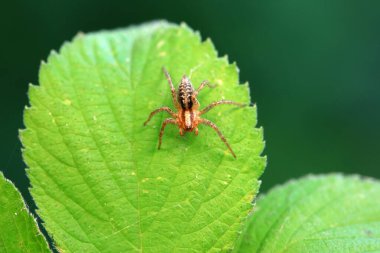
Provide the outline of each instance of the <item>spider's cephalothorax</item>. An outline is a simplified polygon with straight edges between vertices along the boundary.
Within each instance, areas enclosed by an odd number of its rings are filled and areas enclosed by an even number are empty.
[[[163,70],[171,88],[172,97],[173,103],[177,110],[177,112],[173,112],[169,107],[162,107],[152,111],[144,124],[145,125],[149,122],[153,115],[159,112],[164,111],[168,112],[172,117],[164,120],[160,131],[158,148],[160,148],[164,131],[167,124],[174,124],[178,126],[181,136],[186,132],[193,132],[198,136],[198,125],[201,124],[207,125],[214,129],[236,159],[235,154],[227,141],[216,125],[207,119],[200,118],[201,115],[206,113],[214,107],[221,104],[231,104],[239,106],[245,106],[245,104],[235,102],[227,100],[223,100],[212,103],[201,110],[198,109],[200,105],[197,99],[198,92],[206,86],[210,86],[208,81],[203,81],[195,91],[188,77],[184,75],[178,88],[178,94],[174,87],[169,73],[163,68]]]

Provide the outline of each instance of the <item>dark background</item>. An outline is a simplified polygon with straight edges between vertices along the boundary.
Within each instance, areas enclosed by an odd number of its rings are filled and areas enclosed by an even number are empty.
[[[40,61],[46,58],[52,49],[57,50],[65,40],[69,40],[79,31],[85,32],[126,26],[156,19],[166,19],[173,22],[185,21],[189,26],[201,32],[203,38],[210,37],[221,55],[228,54],[231,61],[236,61],[240,69],[241,82],[250,81],[252,100],[258,105],[259,125],[264,127],[268,165],[263,177],[262,191],[266,192],[273,185],[310,173],[326,173],[334,171],[360,174],[380,178],[380,135],[379,131],[380,117],[379,109],[380,87],[380,0],[265,0],[227,1],[218,0],[188,1],[101,1],[97,0],[75,1],[8,1],[7,6],[3,2],[0,11],[1,38],[0,43],[0,120],[0,168],[7,178],[11,179],[26,197],[29,205],[34,207],[27,192],[28,182],[24,171],[17,131],[23,127],[22,116],[24,106],[28,103],[26,94],[29,82],[38,83],[37,75]]]

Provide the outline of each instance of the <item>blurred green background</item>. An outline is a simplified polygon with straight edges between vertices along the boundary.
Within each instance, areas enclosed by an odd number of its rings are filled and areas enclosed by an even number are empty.
[[[40,61],[46,58],[52,49],[57,50],[64,41],[69,40],[79,31],[85,32],[126,26],[156,19],[165,19],[177,23],[184,21],[194,29],[199,30],[203,38],[211,37],[221,56],[227,54],[231,61],[236,61],[240,69],[241,82],[249,81],[251,87],[252,101],[258,105],[259,125],[264,127],[268,165],[263,178],[262,191],[266,191],[275,184],[310,173],[325,173],[335,171],[359,174],[380,178],[380,134],[378,130],[380,123],[379,103],[380,93],[380,0],[266,0],[224,1],[220,0],[186,1],[101,1],[97,0],[73,1],[35,1],[4,1],[0,10],[1,37],[0,43],[0,82],[1,86],[0,109],[0,168],[8,178],[15,182],[33,208],[27,190],[28,184],[21,156],[18,129],[23,127],[22,118],[23,108],[28,103],[26,94],[29,82],[38,83],[37,75]]]

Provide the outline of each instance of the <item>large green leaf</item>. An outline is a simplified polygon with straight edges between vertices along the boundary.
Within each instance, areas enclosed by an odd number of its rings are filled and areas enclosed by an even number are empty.
[[[247,84],[239,85],[237,66],[228,64],[227,58],[219,58],[210,40],[201,43],[200,37],[185,25],[177,26],[162,21],[135,27],[76,36],[73,42],[64,44],[59,53],[52,52],[47,63],[41,65],[39,86],[31,86],[29,92],[31,107],[25,111],[26,130],[22,131],[22,140],[25,148],[24,155],[32,185],[31,192],[39,208],[38,213],[45,220],[47,230],[52,236],[58,248],[65,252],[191,252],[224,251],[231,249],[242,227],[242,223],[252,208],[252,201],[259,187],[258,177],[262,174],[266,159],[259,156],[263,149],[262,130],[256,128],[256,111],[255,107],[235,108],[228,104],[212,110],[205,116],[218,125],[237,155],[237,160],[233,157],[213,129],[200,126],[198,138],[192,132],[181,138],[176,127],[170,124],[166,129],[161,150],[157,149],[159,128],[166,114],[157,115],[145,128],[143,123],[153,109],[165,105],[172,106],[169,86],[162,72],[163,65],[168,69],[176,84],[184,74],[192,74],[191,79],[196,88],[205,78],[218,86],[212,89],[206,87],[198,96],[202,106],[219,99],[229,99],[249,104],[250,98]]]
[[[302,253],[306,252],[313,253],[380,252],[380,182],[370,179],[366,179],[355,176],[329,175],[327,176],[310,176],[300,180],[291,182],[275,189],[258,201],[257,210],[250,218],[248,225],[241,242],[238,252]]]
[[[0,252],[10,253],[17,252],[50,252],[46,242],[39,230],[35,221],[35,220],[29,212],[20,194],[13,184],[5,179],[2,173],[0,171]]]

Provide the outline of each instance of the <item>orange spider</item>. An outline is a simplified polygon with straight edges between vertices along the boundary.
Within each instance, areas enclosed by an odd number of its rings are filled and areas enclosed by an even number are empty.
[[[194,89],[189,79],[186,75],[183,75],[177,93],[174,87],[170,75],[164,67],[163,71],[167,79],[171,89],[173,103],[177,110],[177,113],[173,112],[169,107],[161,107],[151,112],[148,118],[144,123],[144,127],[148,123],[155,114],[162,111],[168,112],[173,118],[168,118],[163,121],[159,136],[159,140],[158,149],[160,149],[165,128],[167,124],[173,124],[178,126],[180,135],[183,136],[185,132],[190,132],[194,131],[195,135],[198,135],[198,125],[203,124],[209,126],[214,129],[233,155],[235,159],[236,156],[226,139],[214,123],[206,119],[200,118],[200,116],[206,113],[216,106],[223,104],[231,104],[239,106],[245,106],[245,104],[227,100],[223,100],[212,103],[203,109],[199,110],[200,103],[198,102],[197,97],[198,94],[206,85],[212,88],[206,80],[201,83],[197,90]]]

